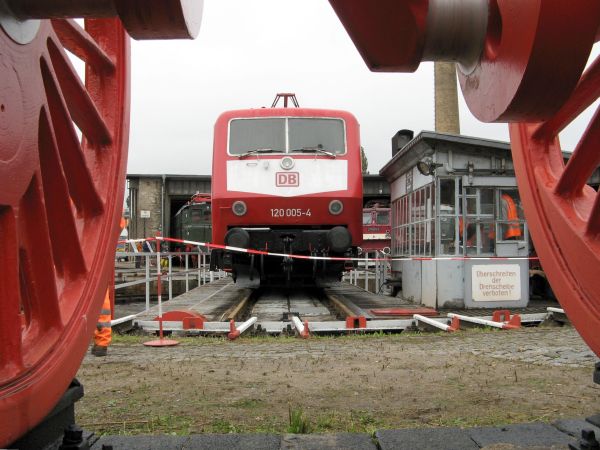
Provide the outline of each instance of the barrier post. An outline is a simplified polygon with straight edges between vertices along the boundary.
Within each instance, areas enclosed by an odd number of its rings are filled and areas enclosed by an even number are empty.
[[[189,290],[189,276],[188,272],[189,264],[188,265],[189,256],[187,252],[185,254],[185,291],[188,292]]]
[[[172,255],[168,253],[168,288],[169,300],[172,300],[172,282],[173,278],[172,267]]]
[[[368,265],[368,252],[366,252],[365,255],[364,277],[365,281],[365,285],[364,287],[366,291],[369,291],[369,286]]]
[[[202,255],[200,254],[200,250],[198,250],[198,286],[201,286],[205,283],[202,283],[202,269],[204,266],[204,255]]]
[[[147,312],[150,308],[150,255],[144,255],[145,263],[145,275],[146,283],[145,281],[146,310]]]
[[[164,339],[163,325],[162,302],[162,272],[161,261],[160,240],[157,239],[156,243],[157,247],[157,285],[158,307],[159,329],[159,339],[145,342],[142,344],[146,346],[155,347],[174,346],[180,343],[177,341],[168,339]]]

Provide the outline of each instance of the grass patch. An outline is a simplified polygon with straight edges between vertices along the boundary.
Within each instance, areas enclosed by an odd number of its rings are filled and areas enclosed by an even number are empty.
[[[205,431],[209,433],[227,434],[232,433],[238,433],[242,431],[233,424],[226,420],[220,419],[216,419],[218,420],[213,421],[209,426],[205,428]]]
[[[286,433],[299,434],[306,434],[311,432],[311,426],[310,422],[301,408],[293,409],[289,405],[289,425]]]
[[[130,435],[151,434],[190,435],[192,420],[188,417],[173,415],[164,415],[148,418],[131,418],[102,422],[97,422],[81,423],[85,428],[100,435]]]
[[[260,399],[256,399],[251,398],[247,399],[241,399],[234,402],[228,405],[229,406],[235,408],[251,409],[255,409],[264,406],[264,401]]]
[[[452,335],[434,330],[430,332],[423,332],[419,330],[406,330],[400,333],[394,332],[389,333],[381,331],[370,333],[363,333],[359,332],[339,335],[312,335],[309,341],[323,341],[328,342],[334,340],[343,342],[360,340],[396,342],[415,339],[446,339],[466,337],[472,334],[487,333],[495,333],[501,330],[491,327],[472,327]],[[248,334],[242,336],[235,341],[235,345],[266,343],[271,343],[295,345],[307,343],[294,336],[280,335],[268,335],[262,334],[256,335]],[[225,336],[177,336],[173,335],[168,337],[179,341],[182,346],[214,345],[218,344],[225,345],[230,343]],[[130,334],[113,334],[112,343],[116,345],[131,345],[142,344],[148,340],[156,339],[156,335],[142,334],[138,331]]]

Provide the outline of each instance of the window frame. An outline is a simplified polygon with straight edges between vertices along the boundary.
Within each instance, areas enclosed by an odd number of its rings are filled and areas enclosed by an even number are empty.
[[[290,152],[289,131],[289,120],[294,119],[308,119],[331,120],[341,121],[343,128],[343,137],[344,153],[334,153],[336,157],[340,156],[344,156],[348,154],[348,149],[347,126],[345,119],[339,117],[319,116],[262,116],[260,117],[242,117],[232,118],[228,121],[227,132],[227,137],[226,152],[228,156],[234,157],[238,157],[242,154],[234,154],[230,152],[231,130],[231,125],[233,121],[242,120],[256,120],[283,119],[285,122],[285,152],[276,151],[270,152],[266,155],[307,155],[307,153],[294,152]],[[314,153],[310,153],[310,155],[327,156],[316,152]],[[258,152],[256,155],[259,156]]]

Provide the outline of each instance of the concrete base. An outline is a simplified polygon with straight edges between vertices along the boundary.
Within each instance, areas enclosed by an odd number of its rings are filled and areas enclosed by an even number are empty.
[[[364,433],[307,434],[301,435],[292,434],[278,435],[254,434],[213,434],[185,436],[103,436],[90,450],[101,450],[105,446],[112,446],[112,450],[198,450],[202,449],[221,450],[253,449],[270,450],[335,450],[340,449],[355,450],[404,450],[416,450],[420,449],[435,450],[473,450],[481,448],[544,449],[567,448],[569,444],[576,445],[583,429],[592,430],[600,437],[600,429],[585,419],[560,420],[554,424],[538,423],[508,425],[499,427],[457,428],[428,428],[393,430],[378,430],[374,436]]]

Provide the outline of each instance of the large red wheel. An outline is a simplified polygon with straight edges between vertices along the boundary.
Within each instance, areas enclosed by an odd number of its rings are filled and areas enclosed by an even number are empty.
[[[559,112],[546,122],[533,124],[511,124],[510,131],[513,159],[524,209],[535,247],[555,293],[568,316],[591,349],[600,357],[600,195],[586,183],[600,164],[600,108],[596,112],[566,165],[557,136],[560,131],[597,100],[600,94],[600,56],[594,62],[582,77],[575,91]]]
[[[0,433],[0,447],[10,443],[39,422],[54,406],[77,371],[93,332],[112,267],[123,198],[129,121],[129,40],[118,19],[85,20],[85,29],[72,20],[29,21],[14,28],[5,22],[0,30],[0,216]],[[70,53],[85,62],[85,78],[83,82],[71,63]]]
[[[600,63],[597,59],[585,74],[581,75],[593,44],[600,39],[600,3],[596,0],[483,0],[479,1],[463,0],[387,0],[379,3],[366,0],[329,0],[371,70],[386,71],[413,71],[424,60],[457,62],[460,84],[471,112],[482,121],[509,121],[514,164],[527,220],[536,249],[554,290],[571,320],[593,351],[600,356],[600,216],[600,196],[585,183],[600,164],[600,111],[596,113],[565,168],[557,134],[597,99],[600,93]]]

